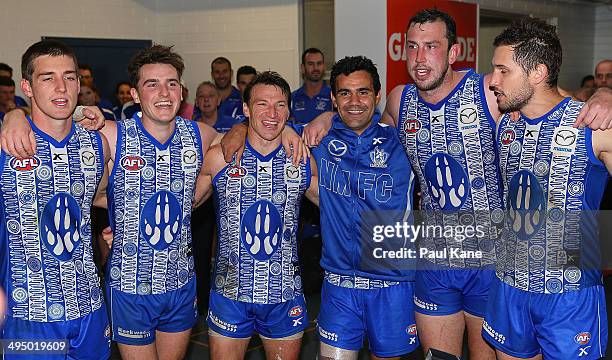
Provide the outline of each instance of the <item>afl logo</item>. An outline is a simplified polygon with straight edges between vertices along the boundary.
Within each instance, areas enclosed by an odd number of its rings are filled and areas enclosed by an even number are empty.
[[[508,145],[514,141],[516,137],[516,135],[515,131],[511,129],[508,129],[504,131],[501,136],[501,141],[503,145]]]
[[[302,307],[298,305],[299,306],[294,306],[293,309],[292,307],[288,313],[289,318],[290,317],[298,317],[302,315],[303,311]]]
[[[413,324],[408,327],[407,327],[406,331],[408,335],[416,335],[417,333],[417,329],[416,324]]]
[[[416,133],[421,127],[421,125],[419,121],[415,119],[408,119],[404,124],[404,129],[405,133],[410,133],[408,134]]]
[[[574,339],[577,344],[583,345],[588,344],[591,338],[591,334],[588,332],[580,332],[582,333],[577,334]]]
[[[139,156],[133,155],[126,155],[121,159],[120,164],[125,170],[130,171],[139,171],[143,169],[146,165],[146,160],[143,158]]]
[[[36,156],[31,157],[33,158],[22,159],[18,159],[14,158],[10,161],[10,166],[13,170],[18,171],[32,171],[39,167],[41,163],[40,159]]]
[[[226,172],[227,175],[232,178],[236,178],[243,177],[247,174],[247,170],[243,167],[236,165],[229,167]]]

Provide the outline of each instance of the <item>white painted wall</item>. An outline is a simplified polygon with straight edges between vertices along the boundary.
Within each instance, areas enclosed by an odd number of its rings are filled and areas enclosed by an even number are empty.
[[[598,62],[604,59],[612,59],[612,5],[601,5],[596,8],[595,13],[595,35],[594,54],[592,67],[593,71]]]
[[[381,90],[383,100],[386,96],[386,4],[386,0],[335,0],[335,58],[337,60],[346,56],[361,55],[365,56],[371,59],[377,66],[381,81]],[[380,103],[384,106],[383,102]]]
[[[21,1],[3,1],[0,19],[0,62],[6,62],[15,70],[14,79],[20,79],[20,58],[28,46],[46,36],[51,36],[132,39],[149,39],[165,45],[175,45],[175,49],[183,56],[186,64],[185,79],[193,97],[198,83],[210,79],[210,62],[217,56],[226,56],[231,60],[235,71],[241,65],[250,64],[261,70],[275,70],[285,77],[292,87],[299,87],[299,0],[223,0],[186,0],[176,1],[154,0],[58,0],[54,1],[38,0]]]
[[[77,1],[67,0],[48,1],[44,0],[29,0],[25,1],[3,1],[0,14],[0,61],[10,65],[14,71],[13,79],[17,82],[21,77],[20,64],[21,56],[30,45],[41,40],[41,36],[116,38],[150,39],[154,33],[155,23],[155,14],[148,8],[134,1],[116,0],[81,0]],[[21,93],[18,86],[17,92]]]
[[[298,0],[258,1],[241,0],[223,1],[184,0],[180,2],[176,1],[158,3],[156,9],[158,19],[154,41],[167,45],[173,44],[185,60],[186,68],[184,75],[193,102],[197,85],[203,80],[210,80],[210,62],[218,56],[225,56],[231,61],[234,72],[233,82],[235,85],[235,73],[241,65],[253,65],[258,71],[271,70],[279,72],[289,83],[292,89],[298,87],[300,82],[299,69],[299,11]]]

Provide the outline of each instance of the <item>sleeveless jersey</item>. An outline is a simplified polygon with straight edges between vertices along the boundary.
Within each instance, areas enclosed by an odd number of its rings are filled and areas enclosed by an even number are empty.
[[[431,261],[439,265],[463,268],[474,268],[495,263],[495,246],[504,216],[501,198],[501,184],[495,142],[495,123],[490,114],[487,107],[482,76],[470,70],[448,96],[437,104],[430,104],[421,99],[414,85],[406,85],[401,98],[398,128],[400,138],[420,183],[425,226],[440,226],[444,229],[460,229],[456,226],[479,226],[484,236],[463,239],[459,237],[442,235],[433,231],[421,240],[421,245],[431,250],[447,251],[452,248],[464,251],[482,251],[482,258],[439,257]]]
[[[310,183],[310,164],[301,164],[298,168],[292,165],[282,146],[268,155],[264,156],[255,151],[247,141],[240,166],[230,164],[218,173],[213,180],[219,238],[217,248],[213,290],[227,298],[243,302],[263,304],[273,304],[291,300],[302,293],[302,287],[298,261],[296,237],[299,223],[299,210],[302,196]]]
[[[363,231],[369,231],[375,225],[391,225],[407,223],[411,214],[414,175],[394,128],[379,123],[380,115],[375,115],[370,126],[360,135],[345,126],[340,117],[335,115],[329,133],[312,152],[318,164],[319,198],[323,244],[321,263],[322,268],[331,273],[327,280],[333,283],[352,282],[342,285],[346,287],[350,285],[362,288],[373,288],[385,286],[384,281],[414,281],[414,261],[407,258],[393,259],[383,258],[376,248],[379,244],[395,251],[405,248],[414,248],[414,242],[401,239],[394,244],[388,244],[392,239],[387,238],[378,243],[372,241],[372,236],[367,237]],[[349,276],[350,280],[342,276]]]
[[[196,178],[201,169],[203,158],[200,134],[196,122],[177,117],[174,132],[164,144],[160,144],[143,126],[138,113],[133,118],[117,124],[117,145],[113,170],[109,182],[109,209],[114,235],[112,248],[107,267],[107,281],[112,288],[131,294],[161,294],[183,287],[194,275],[191,231],[190,222]]]
[[[504,197],[508,210],[497,272],[499,278],[510,285],[522,290],[537,293],[557,293],[575,290],[601,283],[599,267],[599,245],[596,216],[608,176],[605,166],[593,153],[590,129],[577,129],[572,126],[583,104],[566,98],[547,114],[537,119],[529,119],[523,116],[517,121],[511,121],[507,115],[503,117],[498,135],[498,142],[503,183],[505,188]]]
[[[19,319],[41,322],[52,322],[78,319],[100,308],[103,300],[101,295],[100,282],[92,255],[92,236],[90,213],[92,202],[103,173],[104,162],[102,142],[99,133],[87,131],[79,125],[74,125],[69,135],[63,141],[57,141],[37,128],[28,117],[36,139],[37,146],[36,155],[29,159],[19,160],[2,152],[0,159],[2,173],[0,177],[0,198],[4,218],[0,226],[0,266],[1,278],[8,297],[8,315]]]

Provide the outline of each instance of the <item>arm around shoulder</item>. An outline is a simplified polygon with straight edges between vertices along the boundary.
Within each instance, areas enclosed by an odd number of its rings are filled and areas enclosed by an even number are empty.
[[[399,115],[401,99],[404,87],[404,85],[398,85],[391,91],[387,97],[386,105],[381,118],[381,122],[388,125],[392,126],[397,127],[399,122]]]
[[[312,202],[319,207],[319,197],[318,174],[318,170],[317,166],[316,161],[312,155],[309,162],[310,166],[311,175],[309,188],[306,191],[306,197]]]
[[[608,129],[606,130],[592,131],[592,143],[593,151],[596,157],[603,162],[607,169],[610,174],[612,174],[612,129]]]

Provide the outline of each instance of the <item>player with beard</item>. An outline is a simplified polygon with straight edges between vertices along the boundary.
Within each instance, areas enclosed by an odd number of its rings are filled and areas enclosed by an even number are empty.
[[[324,54],[318,48],[309,48],[304,51],[302,55],[302,62],[300,68],[304,81],[304,85],[291,94],[292,102],[291,111],[291,115],[294,121],[299,124],[305,124],[310,122],[320,114],[332,110],[333,108],[330,95],[332,91],[323,79],[325,72]]]
[[[456,38],[456,22],[447,14],[435,9],[425,9],[409,20],[407,32],[407,68],[416,85],[397,86],[389,95],[382,121],[397,127],[400,137],[422,189],[422,209],[434,216],[427,216],[426,221],[438,225],[465,225],[470,224],[484,226],[485,236],[463,239],[452,237],[423,239],[422,244],[429,250],[481,250],[481,259],[441,258],[424,260],[416,278],[415,296],[417,326],[424,351],[432,347],[458,356],[462,354],[463,333],[467,326],[470,358],[481,359],[495,359],[494,351],[481,337],[482,319],[485,313],[489,285],[494,277],[493,266],[495,259],[494,243],[502,226],[503,215],[501,193],[501,182],[495,145],[496,120],[502,115],[496,105],[494,93],[489,90],[490,76],[482,76],[471,71],[454,71],[451,67],[460,51]],[[575,124],[588,124],[591,128],[608,127],[612,118],[612,91],[599,91],[583,109]],[[323,117],[306,127],[305,138],[308,144],[315,145],[329,127],[329,117]],[[441,211],[446,213],[442,223],[437,215]]]
[[[501,112],[520,111],[520,119],[514,120],[505,114],[500,121],[497,144],[508,215],[499,252],[496,280],[492,283],[482,335],[497,349],[498,360],[526,358],[535,359],[597,359],[605,356],[607,341],[607,323],[605,294],[601,278],[597,213],[612,164],[612,130],[594,131],[588,128],[577,129],[572,126],[584,104],[564,97],[556,90],[562,57],[562,48],[554,27],[539,19],[523,18],[509,26],[494,41],[493,72],[490,83]]]

